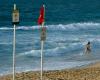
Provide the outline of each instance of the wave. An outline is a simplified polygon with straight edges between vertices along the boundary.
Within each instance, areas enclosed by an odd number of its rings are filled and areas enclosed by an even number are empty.
[[[49,49],[44,50],[44,55],[47,56],[58,56],[61,55],[57,52],[60,51],[60,48],[66,48],[64,47],[55,47],[57,48]],[[40,57],[40,50],[31,50],[23,53],[19,53],[17,56],[17,57],[24,56],[31,56]]]
[[[50,25],[48,25],[44,26],[48,29],[53,30],[74,30],[87,29],[98,29],[99,28],[100,30],[100,23],[89,22],[87,23],[83,22],[85,23],[74,23],[68,24],[64,24],[52,25],[54,24]],[[41,27],[37,25],[35,26],[19,26],[15,28],[18,30],[31,30],[38,29]],[[1,27],[0,30],[13,30],[13,28],[5,27]]]
[[[55,42],[53,41],[48,42],[53,46],[55,46],[47,49],[44,49],[44,55],[48,57],[60,56],[66,54],[67,54],[74,51],[81,50],[82,50],[85,45],[86,43],[87,45],[87,41],[89,41],[99,43],[100,41],[99,42],[100,39],[95,38],[97,39],[92,38],[94,39],[90,38],[87,40],[82,40],[81,42],[81,40],[77,42],[73,42],[73,41],[68,43],[67,41],[66,43],[66,40],[62,42],[62,41],[56,43],[58,44],[54,43],[56,44],[52,44]],[[25,56],[29,56],[40,57],[40,49],[36,50],[32,50],[21,53],[18,53],[17,57],[18,55],[18,57]],[[83,54],[78,53],[81,55]],[[73,39],[73,38],[72,37],[72,39]]]
[[[12,45],[14,43],[8,42],[9,43],[5,42],[1,42],[3,43],[0,43],[0,45]]]
[[[81,47],[83,45],[83,43],[72,43],[68,46],[64,45],[55,46],[55,48],[48,49],[44,49],[44,51],[43,51],[45,56],[50,57],[60,56],[66,54],[69,52],[69,51],[74,50],[77,48]],[[17,57],[25,56],[29,56],[40,57],[40,51],[42,50],[38,49],[40,50],[32,50],[21,53],[18,54]],[[65,44],[66,44],[66,43],[65,42]],[[81,46],[80,46],[80,45],[81,45]],[[66,53],[66,52],[67,52],[67,53]]]
[[[62,30],[74,30],[87,29],[95,29],[99,28],[100,29],[99,25],[100,27],[100,23],[95,23],[91,22],[89,23],[74,23],[65,25],[61,24],[57,25],[48,25],[49,30],[50,29],[57,30],[55,29]]]

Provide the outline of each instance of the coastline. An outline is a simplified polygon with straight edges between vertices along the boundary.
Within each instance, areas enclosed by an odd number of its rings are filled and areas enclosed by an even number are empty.
[[[52,70],[44,71],[44,72],[43,76],[44,80],[65,80],[69,79],[74,80],[100,80],[100,61],[98,61],[98,62],[90,64],[89,65],[77,68],[66,69],[60,70]],[[29,72],[16,73],[16,79],[19,80],[39,80],[40,78],[40,72],[38,71],[27,71]],[[12,80],[12,76],[10,73],[9,75],[3,76],[0,77],[0,80]]]

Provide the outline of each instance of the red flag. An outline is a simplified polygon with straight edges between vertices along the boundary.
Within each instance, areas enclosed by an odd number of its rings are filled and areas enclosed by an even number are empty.
[[[40,15],[38,19],[38,24],[40,24],[41,25],[44,21],[44,6],[42,6],[40,10]]]

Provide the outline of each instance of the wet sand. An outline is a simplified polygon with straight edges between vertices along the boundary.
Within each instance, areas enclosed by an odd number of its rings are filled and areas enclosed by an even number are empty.
[[[88,67],[77,68],[76,70],[76,68],[72,69],[57,70],[51,71],[44,71],[43,76],[43,80],[100,80],[100,62],[97,62],[97,63],[89,65]],[[36,71],[28,71],[30,72],[26,72],[18,73],[16,75],[16,79],[14,80],[40,80],[40,72]],[[12,75],[8,74],[10,75],[2,76],[1,75],[0,80],[12,80]]]

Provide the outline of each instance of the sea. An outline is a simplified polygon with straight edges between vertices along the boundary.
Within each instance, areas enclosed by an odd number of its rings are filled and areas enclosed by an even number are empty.
[[[40,9],[43,4],[45,4],[45,23],[44,27],[46,27],[46,40],[44,41],[43,60],[43,69],[46,70],[56,70],[67,69],[84,66],[97,61],[100,61],[100,0],[0,0],[0,75],[12,74],[12,66],[13,58],[12,60],[13,50],[13,31],[12,18],[13,4],[16,3],[17,7],[18,10],[19,8],[20,16],[20,22],[16,27],[16,44],[15,63],[15,68],[16,72],[35,71],[39,71],[41,68],[40,59],[41,61],[41,42],[40,35],[41,35],[40,31],[41,25],[38,25],[37,21],[40,13]],[[85,45],[86,45],[89,40],[91,43],[91,53],[88,55],[85,54]]]

